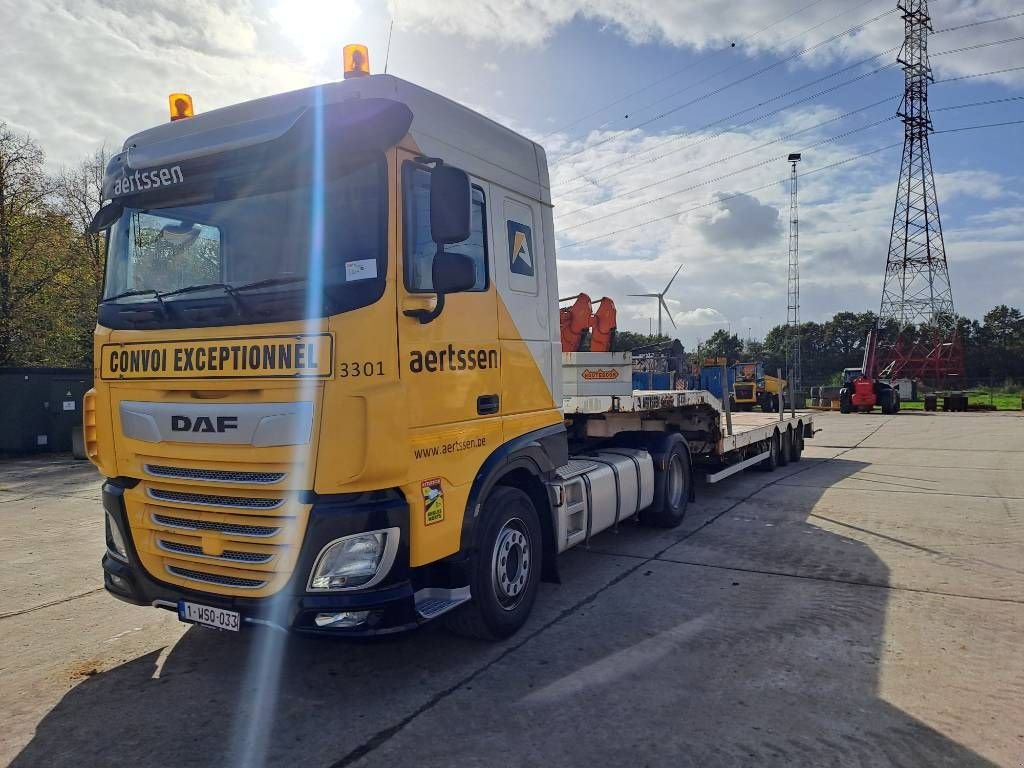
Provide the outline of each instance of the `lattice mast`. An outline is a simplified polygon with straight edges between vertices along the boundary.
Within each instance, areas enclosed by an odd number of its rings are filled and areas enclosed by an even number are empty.
[[[905,23],[905,40],[897,59],[905,72],[905,90],[898,114],[904,125],[904,145],[879,315],[882,325],[897,326],[899,338],[887,340],[879,358],[879,368],[894,377],[937,378],[963,374],[963,358],[955,336],[955,315],[929,146],[929,136],[933,129],[928,106],[928,87],[933,78],[927,51],[927,41],[932,29],[927,0],[903,0],[898,6]]]
[[[791,164],[790,193],[790,211],[788,285],[787,334],[787,356],[792,377],[794,390],[798,390],[801,384],[800,302],[798,189],[797,164],[801,158],[801,153],[791,153],[787,159]]]

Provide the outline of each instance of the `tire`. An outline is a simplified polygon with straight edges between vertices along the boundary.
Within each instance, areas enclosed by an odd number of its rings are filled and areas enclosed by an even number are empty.
[[[852,409],[852,404],[849,395],[844,393],[840,393],[840,413],[845,414],[849,414]]]
[[[471,602],[448,614],[446,622],[448,628],[457,634],[487,640],[505,639],[515,633],[527,620],[536,598],[542,566],[543,543],[540,522],[530,497],[520,489],[498,485],[489,495],[483,505],[480,541],[471,570]]]
[[[793,431],[792,436],[792,442],[790,452],[790,461],[794,463],[799,462],[801,459],[804,446],[804,438],[802,426],[801,424],[797,430]]]
[[[785,433],[779,435],[779,458],[778,465],[781,467],[787,466],[790,461],[790,457],[792,442],[791,436],[792,430],[787,429]]]
[[[759,465],[764,471],[773,472],[779,465],[779,446],[778,435],[776,434],[767,440],[767,449],[771,455]]]
[[[651,505],[639,513],[639,520],[646,525],[663,528],[673,528],[679,525],[684,519],[691,491],[692,475],[689,456],[684,439],[678,433],[668,437],[668,447],[662,462],[655,462],[654,499]]]
[[[894,393],[893,404],[891,414],[895,415],[899,413],[901,405],[901,401],[898,393]]]

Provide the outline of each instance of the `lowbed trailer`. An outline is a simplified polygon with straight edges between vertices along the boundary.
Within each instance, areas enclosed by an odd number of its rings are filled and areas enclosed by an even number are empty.
[[[759,466],[770,471],[781,465],[800,460],[805,439],[814,435],[813,418],[810,413],[761,413],[744,411],[728,413],[719,399],[705,390],[661,391],[637,391],[628,396],[564,397],[564,410],[567,420],[584,439],[579,445],[629,431],[661,432],[678,431],[685,439],[694,469],[703,471],[705,482],[713,484],[749,467]]]
[[[527,621],[542,579],[558,581],[558,553],[629,517],[663,528],[681,523],[700,471],[711,483],[758,463],[768,468],[798,458],[813,424],[807,415],[732,414],[708,391],[633,391],[630,353],[563,351],[551,194],[543,147],[448,99],[393,76],[369,75],[366,50],[348,51],[346,80],[194,114],[186,94],[171,95],[171,121],[130,136],[105,170],[104,204],[90,228],[108,231],[106,280],[94,338],[95,382],[83,406],[85,450],[102,474],[106,549],[102,562],[105,588],[123,601],[176,611],[181,620],[233,631],[265,624],[296,632],[355,637],[403,631],[444,615],[454,630],[481,637],[507,638]],[[587,322],[610,340],[609,301]]]

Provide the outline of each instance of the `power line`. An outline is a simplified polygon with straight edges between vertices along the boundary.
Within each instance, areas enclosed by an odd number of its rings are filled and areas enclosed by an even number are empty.
[[[694,167],[627,190],[607,200],[566,211],[558,211],[559,216],[570,216],[577,213],[599,207],[616,200],[621,200],[650,187],[715,166],[758,151],[768,146],[792,139],[793,137],[854,116],[888,102],[900,98],[894,95],[883,98],[861,106],[857,109],[801,129],[778,137],[736,153],[718,159],[704,165]],[[892,120],[891,116],[884,121]]]
[[[643,222],[558,246],[561,250],[574,247],[634,230],[662,221],[684,215],[693,211],[767,189],[790,180],[785,177],[744,191],[716,197],[709,201],[665,215],[654,217]],[[821,167],[805,172],[803,177],[825,172],[861,159],[901,146],[904,142],[900,141],[857,154]],[[964,126],[957,128],[934,131],[934,134],[951,133],[1024,124],[1024,119],[1003,122]]]
[[[932,134],[936,134],[953,133],[981,129],[1000,127],[1012,125],[1024,124],[1024,119],[1017,120],[991,123],[940,130],[933,131]]]
[[[970,51],[1014,42],[1024,40],[1024,35],[1020,35],[1013,37],[994,41],[990,41],[976,44],[955,49],[951,49],[928,54],[933,58],[939,56]]]
[[[689,143],[671,151],[628,166],[621,166],[622,162],[632,157],[638,157],[685,138],[686,134],[675,136],[642,150],[599,166],[589,172],[555,184],[553,188],[582,178],[586,183],[577,184],[562,192],[567,194],[590,183],[611,179],[638,167],[664,158],[682,150],[714,139],[728,132],[767,118],[818,97],[855,83],[897,66],[894,61],[796,101],[786,106]],[[704,125],[694,130],[691,135],[729,120],[737,116],[860,66],[872,60],[896,51],[900,46],[894,46],[885,50],[814,80]],[[1024,35],[931,54],[938,55],[956,53],[1013,42],[1024,39]],[[934,81],[937,84],[987,76],[1020,70],[1024,67],[1013,67]],[[604,176],[596,177],[592,174],[612,166],[617,166],[617,170]],[[591,149],[605,142],[600,142],[586,149]]]
[[[621,166],[622,160],[646,154],[684,138],[689,134],[682,134],[667,139],[639,152],[632,153],[594,169],[589,173],[578,176],[561,183],[567,183],[579,179],[584,179],[589,182],[602,181],[613,178],[641,165],[656,161],[689,147],[709,141],[737,128],[741,128],[775,115],[823,95],[830,93],[896,66],[894,61],[880,67],[795,101],[785,106],[725,129],[709,137],[705,137],[663,154],[626,167]],[[776,95],[694,129],[689,135],[695,134],[757,108],[766,105],[811,86],[832,78],[878,57],[897,50],[897,46],[888,50]],[[592,173],[613,166],[619,166],[617,171],[602,177],[594,177]],[[562,193],[567,193],[586,185],[578,184]]]
[[[936,30],[931,33],[933,35],[969,28],[975,27],[995,22],[1008,20],[1024,16],[1024,11],[1003,16],[985,19]]]
[[[686,66],[676,70],[656,80],[641,88],[629,92],[602,106],[575,119],[559,128],[549,132],[543,136],[542,140],[573,127],[584,120],[598,114],[635,96],[650,90],[663,83],[703,63],[702,59],[697,59]],[[781,18],[744,37],[739,38],[738,42],[748,42],[773,27],[814,6],[820,4],[824,0],[812,0],[812,1]],[[727,49],[721,49],[715,52],[719,55],[726,53]],[[851,10],[847,8],[833,19]],[[726,70],[720,70],[718,74]],[[610,121],[606,121],[605,125]]]
[[[640,128],[662,119],[687,107],[713,97],[739,84],[772,70],[834,41],[896,12],[896,7],[874,17],[854,25],[814,45],[808,47],[724,85],[703,94],[687,102],[667,110],[630,127],[630,131]],[[560,158],[555,162],[555,166],[565,163],[583,152],[614,139],[614,135],[582,149]],[[662,102],[696,85],[692,85],[641,108],[641,110]],[[855,7],[861,7],[875,0],[868,0]],[[806,30],[795,37],[799,37],[812,30]]]
[[[560,228],[562,232],[584,226],[640,208],[698,188],[772,164],[787,156],[788,152],[774,156],[749,166],[731,171],[705,181],[652,198],[578,223]],[[890,116],[874,122],[819,141],[797,150],[802,153],[806,152],[811,149],[829,144],[850,136],[873,128],[893,120],[895,116]]]
[[[788,181],[790,177],[785,177],[744,191],[716,197],[712,200],[665,215],[652,218],[643,222],[559,246],[562,250],[581,245],[647,226],[651,224],[680,216],[705,207],[727,201],[775,186]],[[831,164],[817,168],[803,174],[805,176],[826,171],[896,147],[902,146],[902,142],[897,142],[849,157]]]
[[[1003,103],[1014,101],[1024,100],[1024,96],[1007,97],[980,101],[962,104],[933,108],[929,111],[933,112],[953,110],[981,106]]]
[[[937,80],[932,84],[939,84],[995,75],[1024,70],[1024,66],[1016,66],[1001,69],[993,70]]]

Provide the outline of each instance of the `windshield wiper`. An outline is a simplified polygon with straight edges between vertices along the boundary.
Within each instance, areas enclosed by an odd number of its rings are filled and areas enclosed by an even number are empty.
[[[288,284],[308,281],[308,277],[302,276],[292,276],[288,277],[278,277],[266,279],[250,283],[240,285],[233,288],[234,291],[238,291],[278,285],[284,285]]]
[[[116,301],[117,299],[133,296],[152,295],[158,304],[162,315],[166,318],[168,314],[167,308],[163,300],[165,294],[155,289],[135,289],[121,292],[109,297],[104,298],[100,303],[104,304]]]
[[[197,284],[184,287],[163,293],[161,297],[165,298],[171,296],[178,295],[210,289],[220,288],[231,298],[239,314],[244,314],[246,309],[240,297],[237,293],[237,289],[228,284],[220,282],[212,282],[214,283]]]

